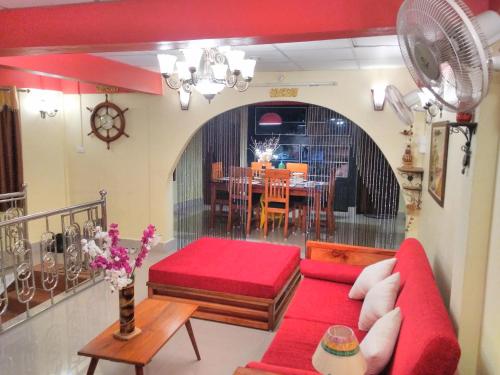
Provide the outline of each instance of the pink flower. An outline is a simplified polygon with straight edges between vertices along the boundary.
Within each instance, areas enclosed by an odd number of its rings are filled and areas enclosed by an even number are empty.
[[[142,246],[135,261],[135,267],[141,267],[145,258],[148,255],[151,244],[155,235],[156,230],[154,226],[150,224],[143,233],[143,235],[141,241]]]
[[[119,235],[118,224],[114,223],[112,223],[111,225],[110,223],[110,228],[108,231],[108,235],[110,236],[111,240],[111,246],[117,246],[119,241]]]
[[[109,275],[124,275],[128,278],[133,277],[136,268],[141,267],[151,248],[154,244],[156,228],[150,224],[143,232],[141,240],[141,248],[135,260],[132,263],[131,261],[128,249],[119,245],[119,234],[118,225],[114,223],[109,226],[109,229],[107,235],[109,247],[106,251],[100,251],[100,255],[93,257],[90,266],[94,269],[102,269],[106,271],[107,277],[112,277]]]
[[[103,256],[100,255],[96,257],[90,264],[93,269],[110,269],[110,264],[107,259]]]

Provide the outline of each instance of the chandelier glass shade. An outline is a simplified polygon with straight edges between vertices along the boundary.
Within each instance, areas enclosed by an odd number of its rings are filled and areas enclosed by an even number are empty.
[[[220,92],[226,87],[235,89],[240,92],[246,91],[254,75],[256,60],[252,59],[245,59],[245,52],[240,50],[233,50],[227,47],[220,47],[218,48],[190,48],[181,50],[183,60],[179,60],[177,56],[169,54],[158,54],[158,59],[161,73],[165,79],[167,85],[172,89],[191,93],[194,89],[210,101]]]

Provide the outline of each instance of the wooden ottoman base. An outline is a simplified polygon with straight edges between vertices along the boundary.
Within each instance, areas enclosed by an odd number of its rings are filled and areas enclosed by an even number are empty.
[[[157,298],[180,302],[195,304],[199,306],[197,310],[192,316],[196,318],[220,322],[265,330],[274,330],[276,324],[283,313],[290,300],[301,277],[299,267],[296,267],[278,294],[274,299],[270,299],[254,297],[175,286],[148,282],[148,294],[149,298]]]

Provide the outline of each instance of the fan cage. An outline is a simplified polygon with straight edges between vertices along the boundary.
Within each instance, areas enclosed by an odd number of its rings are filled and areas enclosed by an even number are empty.
[[[427,87],[444,106],[456,111],[469,111],[475,108],[487,94],[491,75],[490,57],[485,36],[481,31],[479,24],[468,7],[460,0],[406,0],[402,5],[398,13],[397,28],[399,43],[403,58],[411,75],[418,87]],[[418,43],[422,43],[429,48],[433,55],[439,63],[439,77],[435,80],[427,76],[418,66],[417,58],[415,54],[415,47]]]

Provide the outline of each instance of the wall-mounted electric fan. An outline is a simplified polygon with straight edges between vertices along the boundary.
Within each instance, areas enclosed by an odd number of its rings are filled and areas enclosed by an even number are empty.
[[[404,96],[398,88],[393,85],[388,85],[386,88],[386,99],[389,103],[398,117],[405,125],[409,126],[413,125],[414,121],[414,116],[412,108],[413,107],[420,104],[421,102],[419,95],[419,90],[415,90]]]
[[[500,39],[500,16],[495,11],[489,11],[475,17],[462,0],[405,0],[399,11],[397,21],[397,29],[400,48],[407,67],[418,87],[429,89],[437,100],[452,111],[463,112],[473,110],[487,94],[493,66],[498,64],[498,57],[492,58],[488,47]]]
[[[403,96],[399,89],[393,85],[386,86],[386,98],[396,114],[405,125],[410,126],[414,123],[414,115],[413,111],[422,112],[426,112],[426,122],[429,123],[441,111],[442,107],[439,102],[437,103],[432,94],[426,90],[415,90]]]

